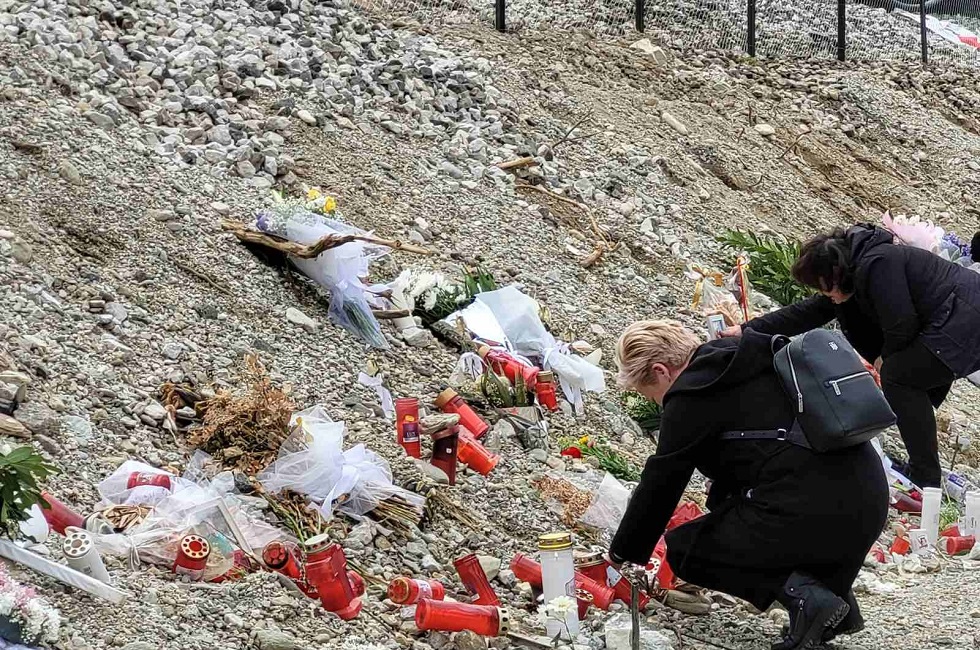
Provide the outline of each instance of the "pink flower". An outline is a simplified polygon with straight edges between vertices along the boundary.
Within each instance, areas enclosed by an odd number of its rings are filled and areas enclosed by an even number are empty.
[[[896,235],[899,240],[895,243],[908,245],[927,250],[934,253],[938,253],[941,241],[945,233],[943,229],[937,226],[931,221],[923,221],[914,216],[910,218],[903,215],[899,215],[893,218],[887,211],[882,218],[883,226]]]

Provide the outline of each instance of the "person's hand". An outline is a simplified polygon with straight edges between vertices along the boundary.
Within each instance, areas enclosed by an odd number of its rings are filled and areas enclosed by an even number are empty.
[[[883,360],[880,356],[874,363],[874,365],[875,371],[880,373],[883,361]]]
[[[739,338],[742,334],[742,328],[738,325],[733,325],[735,326],[728,327],[724,329],[719,332],[719,338]]]

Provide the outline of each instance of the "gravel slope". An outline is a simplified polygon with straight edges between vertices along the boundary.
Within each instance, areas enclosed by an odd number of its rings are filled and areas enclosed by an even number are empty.
[[[701,326],[688,309],[692,286],[681,274],[687,263],[725,264],[711,237],[724,227],[769,228],[799,237],[840,222],[877,219],[884,208],[933,215],[963,235],[977,228],[980,187],[980,85],[970,70],[951,68],[929,73],[905,65],[834,66],[824,62],[752,63],[716,52],[641,52],[622,42],[534,31],[503,35],[469,25],[385,25],[344,8],[296,3],[297,12],[270,12],[266,3],[135,3],[90,7],[58,0],[35,3],[0,1],[0,245],[0,346],[35,377],[31,392],[35,440],[64,470],[51,484],[57,496],[84,509],[98,500],[93,486],[127,457],[180,466],[190,455],[154,422],[141,419],[163,380],[196,377],[233,381],[244,353],[259,350],[277,378],[291,382],[299,404],[321,401],[348,426],[348,442],[365,442],[391,461],[399,479],[417,471],[399,458],[387,424],[372,414],[375,397],[355,381],[367,358],[378,363],[396,394],[433,397],[457,359],[445,346],[406,347],[387,324],[391,352],[366,351],[348,333],[327,323],[326,303],[304,282],[286,280],[219,230],[221,215],[246,220],[267,202],[270,184],[316,185],[335,193],[347,220],[387,237],[418,238],[438,252],[427,259],[397,252],[374,269],[381,281],[412,265],[457,272],[461,261],[480,258],[503,279],[512,278],[547,306],[564,340],[584,338],[603,350],[608,371],[615,337],[632,319],[668,315]],[[133,599],[117,610],[38,579],[69,619],[60,648],[223,648],[452,647],[443,635],[419,635],[373,593],[364,616],[347,625],[294,598],[265,574],[223,586],[184,585],[159,569],[130,570],[116,561],[109,570]],[[411,545],[353,530],[344,542],[348,555],[380,580],[420,567],[459,590],[450,562],[465,548],[506,561],[558,521],[527,483],[545,468],[510,438],[500,440],[503,462],[488,479],[468,474],[454,492],[489,523],[479,535],[442,516]],[[980,598],[977,577],[953,561],[936,575],[881,576],[899,586],[897,593],[862,595],[869,628],[838,647],[973,647]],[[758,616],[725,603],[708,618],[655,609],[653,622],[734,648],[764,648],[779,628],[779,614]],[[554,417],[553,435],[602,432],[639,463],[654,449],[617,415],[615,393],[588,398],[586,418]],[[539,166],[518,172],[586,205],[606,240],[621,245],[588,270],[578,264],[596,240],[589,218],[555,198],[522,190],[493,164],[522,155],[538,155]],[[976,388],[961,387],[948,409],[975,440],[979,407]],[[526,594],[503,573],[496,586],[526,629],[534,631]],[[602,649],[602,619],[593,618],[580,644]],[[291,306],[320,322],[312,333],[286,321]],[[65,415],[85,416],[94,426],[91,434],[62,426]],[[92,310],[93,299],[116,307]]]

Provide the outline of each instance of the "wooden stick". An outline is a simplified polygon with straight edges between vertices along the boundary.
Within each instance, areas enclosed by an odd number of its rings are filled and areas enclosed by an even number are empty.
[[[535,639],[516,632],[508,632],[507,637],[517,644],[525,644],[526,647],[537,648],[544,650],[552,648],[551,644],[542,642]]]
[[[582,204],[578,202],[558,194],[545,188],[535,185],[522,183],[515,186],[516,189],[527,189],[541,193],[559,201],[569,204],[579,209],[588,213],[588,208]]]
[[[573,131],[594,115],[593,114],[593,110],[589,110],[585,115],[574,123],[559,140],[550,146],[550,149],[553,150],[568,140]]]
[[[213,278],[202,272],[179,260],[174,260],[175,266],[194,276],[210,285],[220,292],[227,296],[233,297],[234,295],[231,290],[219,283]]]
[[[375,318],[383,320],[390,320],[407,317],[412,314],[411,310],[405,309],[400,310],[373,310],[372,312]]]
[[[606,249],[605,245],[602,243],[598,243],[594,251],[588,256],[578,263],[584,268],[589,268],[595,264],[600,260]]]
[[[537,166],[538,162],[532,157],[525,157],[499,163],[495,166],[505,171],[532,166]]]
[[[402,250],[422,255],[431,255],[430,250],[397,240],[390,240],[367,235],[327,235],[311,245],[304,245],[289,241],[283,238],[253,230],[244,224],[228,220],[221,220],[222,229],[232,233],[242,242],[268,247],[301,259],[311,259],[315,258],[325,251],[355,241],[361,241],[383,246],[397,250]]]

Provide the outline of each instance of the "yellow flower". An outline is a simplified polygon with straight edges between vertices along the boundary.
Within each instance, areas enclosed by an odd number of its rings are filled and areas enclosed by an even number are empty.
[[[336,199],[333,197],[327,196],[324,203],[323,208],[324,213],[332,213],[336,208]]]
[[[589,442],[590,438],[586,435],[587,436],[583,436],[579,439],[578,444],[583,445],[587,445]]]
[[[310,188],[307,193],[307,201],[314,201],[318,199],[321,195],[321,191],[317,188]]]

